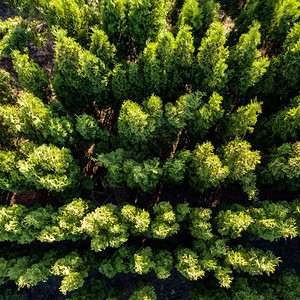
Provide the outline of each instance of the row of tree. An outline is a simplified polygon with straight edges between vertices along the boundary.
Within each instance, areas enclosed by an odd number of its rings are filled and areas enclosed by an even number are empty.
[[[0,241],[9,241],[23,244],[30,243],[36,240],[48,243],[66,240],[76,241],[82,239],[91,238],[91,249],[97,252],[105,250],[109,247],[118,248],[132,236],[138,236],[147,238],[162,239],[177,235],[181,229],[197,239],[208,241],[223,237],[233,239],[243,236],[247,236],[251,239],[262,239],[272,241],[282,238],[296,238],[299,234],[297,224],[299,220],[299,201],[274,203],[267,201],[248,207],[235,205],[229,209],[219,211],[212,217],[212,209],[204,208],[191,208],[188,203],[178,204],[174,208],[167,202],[160,202],[149,211],[129,204],[116,205],[108,204],[95,208],[93,202],[77,199],[60,207],[56,210],[52,207],[41,207],[35,206],[30,208],[17,204],[10,206],[2,206],[0,210]]]

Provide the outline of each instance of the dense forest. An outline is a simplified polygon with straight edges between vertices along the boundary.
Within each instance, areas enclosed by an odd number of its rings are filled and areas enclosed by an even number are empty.
[[[0,23],[0,299],[143,300],[184,299],[201,300],[295,300],[300,298],[299,234],[300,214],[300,0],[18,0],[0,1],[1,18]]]

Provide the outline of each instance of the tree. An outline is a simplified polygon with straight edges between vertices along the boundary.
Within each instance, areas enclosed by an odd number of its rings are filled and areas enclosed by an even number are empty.
[[[300,64],[299,60],[300,44],[300,23],[295,23],[288,34],[283,45],[283,53],[280,60],[280,73],[283,78],[284,82],[284,92],[287,88],[293,90],[297,90],[297,87],[299,87],[300,79],[300,73],[299,69]]]
[[[213,187],[215,187],[223,181],[229,174],[229,170],[227,166],[223,166],[221,161],[217,155],[213,153],[214,147],[210,142],[206,142],[201,145],[198,144],[195,149],[191,155],[191,162],[190,167],[188,171],[189,181],[192,187],[193,188],[200,191]]]
[[[289,190],[297,190],[299,187],[299,178],[300,174],[299,170],[300,148],[300,142],[293,143],[295,144],[287,143],[282,145],[277,148],[274,148],[270,155],[267,167],[262,173],[265,182],[270,184],[277,183],[282,190],[283,186]]]
[[[253,22],[252,26],[250,27],[249,32],[241,35],[238,42],[236,46],[232,47],[229,57],[229,62],[228,75],[230,79],[230,90],[234,92],[237,95],[243,95],[253,86],[258,82],[267,70],[269,63],[268,59],[263,57],[260,52],[257,48],[261,41],[261,36],[259,31],[260,27],[260,22]]]
[[[40,144],[47,141],[54,144],[63,145],[70,143],[72,141],[73,125],[69,117],[58,117],[51,111],[51,107],[45,104],[38,98],[33,96],[32,94],[23,92],[17,101],[16,105],[9,104],[0,106],[0,112],[3,119],[3,124],[5,127],[10,129],[10,134],[13,138],[18,136],[32,140]]]
[[[151,225],[151,228],[153,235],[154,238],[163,239],[167,237],[171,236],[175,234],[179,231],[180,227],[176,219],[176,216],[171,205],[169,203],[165,202],[160,202],[158,205],[153,208],[153,212],[155,217]]]
[[[209,99],[208,103],[203,103],[200,107],[196,112],[195,116],[190,125],[189,123],[189,128],[193,134],[193,135],[198,136],[202,138],[207,134],[213,125],[215,125],[218,120],[221,119],[224,113],[224,109],[222,109],[222,105],[223,97],[217,93],[213,92]]]
[[[177,253],[177,261],[176,268],[182,275],[191,280],[196,280],[203,277],[205,273],[205,272],[201,267],[199,260],[198,255],[190,249],[185,248],[180,250]]]
[[[55,275],[62,276],[61,285],[59,289],[65,295],[67,292],[75,290],[83,286],[84,282],[84,278],[88,276],[89,267],[85,258],[80,257],[76,251],[74,251],[62,258],[57,260],[51,269],[51,273]]]
[[[34,147],[32,152],[28,153],[25,158],[18,161],[18,166],[19,172],[27,179],[25,180],[32,184],[38,189],[45,189],[60,192],[72,187],[76,186],[80,171],[80,169],[73,158],[69,149],[65,148],[59,148],[52,145],[48,146],[44,144],[38,147]]]
[[[216,20],[211,23],[209,28],[206,33],[204,38],[201,40],[201,44],[198,50],[196,71],[195,78],[197,88],[209,92],[218,91],[223,88],[224,88],[226,80],[226,72],[227,66],[226,61],[229,55],[229,49],[225,46],[226,40],[225,29],[219,21]]]
[[[185,0],[180,12],[176,25],[179,29],[183,25],[188,25],[192,27],[192,32],[195,39],[195,46],[198,48],[200,44],[201,38],[204,36],[205,32],[216,17],[216,9],[218,8],[218,4],[213,0],[205,1]]]
[[[99,104],[104,104],[106,100],[108,90],[107,86],[108,82],[109,71],[100,59],[89,51],[84,49],[71,38],[66,35],[66,31],[62,30],[55,31],[55,36],[57,44],[55,49],[56,53],[55,69],[56,71],[53,82],[53,87],[56,95],[65,108],[71,110],[75,107],[82,108],[91,103],[92,99]]]
[[[270,122],[273,134],[274,141],[277,141],[279,139],[284,142],[291,141],[293,142],[296,141],[300,134],[300,121],[299,123],[300,115],[300,96],[291,99],[290,105],[282,110],[278,111],[277,113],[272,116]]]
[[[52,0],[41,4],[41,9],[43,18],[47,21],[50,26],[58,26],[68,31],[68,35],[78,40],[83,43],[87,40],[88,22],[86,4],[81,0],[77,1],[67,0],[57,1],[59,0]]]
[[[121,108],[118,120],[118,133],[122,140],[122,143],[131,147],[140,147],[148,142],[152,136],[155,129],[153,122],[151,122],[151,116],[147,113],[143,112],[142,107],[136,103],[128,100],[123,103]]]
[[[139,49],[143,49],[145,47],[147,39],[155,39],[160,30],[164,28],[166,25],[167,3],[163,0],[152,0],[154,1],[146,0],[141,1],[133,0],[128,2],[128,29],[131,36]]]
[[[0,56],[5,57],[10,57],[13,50],[23,51],[27,44],[29,37],[29,32],[27,29],[27,24],[21,17],[17,17],[13,19],[9,18],[5,21],[0,21],[0,32],[3,36],[0,42]]]
[[[21,55],[19,51],[14,51],[12,54],[14,67],[18,74],[19,80],[23,87],[45,102],[47,101],[51,93],[49,86],[49,78],[44,69],[40,69],[38,65],[31,60],[29,60],[29,56],[26,54]]]
[[[0,69],[0,102],[1,104],[14,102],[15,101],[15,97],[17,94],[17,90],[18,84],[10,74],[10,73]]]
[[[251,133],[254,131],[254,127],[257,121],[257,119],[258,115],[262,113],[262,102],[258,102],[255,100],[256,101],[251,101],[248,105],[239,107],[236,111],[229,116],[227,128],[227,136],[235,138],[240,137],[238,138],[243,138],[246,134],[247,132]]]
[[[261,164],[260,163],[261,156],[259,151],[251,151],[251,145],[247,141],[235,140],[230,142],[226,145],[222,147],[221,151],[222,155],[222,161],[224,165],[228,167],[229,171],[228,178],[233,181],[239,181],[242,183],[243,189],[248,195],[250,200],[251,199],[255,198],[257,193],[255,182],[256,182],[256,175],[254,174],[257,164]]]
[[[156,300],[157,298],[155,291],[153,286],[149,285],[140,285],[140,287],[136,289],[130,297],[129,300]]]
[[[99,57],[101,61],[103,61],[106,66],[112,66],[115,60],[116,51],[116,47],[112,44],[110,42],[106,33],[102,30],[100,30],[96,28],[94,28],[91,38],[90,52]]]
[[[128,24],[126,18],[128,11],[128,6],[127,8],[128,0],[105,0],[101,2],[101,12],[102,28],[111,40],[115,45],[119,46],[122,41],[128,30]]]

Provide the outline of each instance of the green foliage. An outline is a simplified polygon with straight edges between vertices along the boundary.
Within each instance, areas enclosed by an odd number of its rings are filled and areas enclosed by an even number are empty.
[[[160,30],[166,26],[166,22],[167,6],[166,1],[162,0],[156,0],[152,1],[148,0],[140,1],[132,0],[128,2],[128,29],[131,36],[139,49],[143,49],[146,43],[147,39],[155,39]]]
[[[273,241],[282,238],[293,238],[298,235],[297,220],[293,214],[293,206],[288,203],[284,201],[276,203],[272,203],[268,201],[263,201],[260,207],[252,207],[248,210],[254,221],[249,227],[248,232],[255,237],[261,238],[267,240]]]
[[[251,101],[251,103],[245,106],[243,106],[239,107],[236,111],[229,116],[227,128],[227,136],[232,137],[238,137],[243,138],[246,134],[247,132],[251,133],[254,131],[254,127],[257,121],[257,119],[258,115],[262,113],[262,102],[258,103],[255,99],[255,101]]]
[[[227,251],[226,260],[238,273],[242,271],[250,274],[251,275],[261,275],[265,272],[268,276],[275,271],[276,266],[278,266],[280,262],[280,258],[275,257],[271,251],[267,251],[265,252],[260,249],[254,248],[245,248],[240,245],[235,249]]]
[[[13,258],[6,260],[3,258],[0,259],[2,268],[5,264],[7,268],[8,268],[6,272],[2,273],[2,279],[4,279],[3,283],[9,280],[14,280],[19,288],[36,286],[40,281],[45,282],[51,274],[50,270],[51,266],[55,261],[55,251],[49,251],[44,256],[40,257],[33,253],[31,256],[24,256]]]
[[[73,201],[59,208],[57,212],[52,214],[52,222],[45,223],[43,227],[41,227],[37,239],[43,242],[48,242],[61,241],[67,239],[75,241],[82,237],[82,230],[81,223],[83,219],[88,213],[90,210],[90,205],[89,201],[87,201],[80,199],[73,199]]]
[[[209,28],[206,33],[204,38],[201,40],[201,44],[198,50],[197,60],[196,75],[195,73],[197,87],[209,92],[217,91],[225,87],[226,80],[226,76],[225,72],[227,68],[226,60],[229,54],[229,50],[224,46],[226,42],[226,37],[224,28],[219,21],[215,20],[210,24]]]
[[[109,247],[117,248],[127,241],[129,236],[128,229],[129,226],[121,222],[118,210],[116,205],[111,204],[107,204],[107,205],[99,207],[91,213],[85,216],[82,221],[81,226],[82,230],[88,234],[92,238],[91,243],[91,249],[97,252],[102,251]]]
[[[180,13],[176,26],[179,27],[185,24],[192,27],[193,36],[195,37],[197,46],[199,46],[201,38],[202,38],[208,28],[210,24],[216,17],[216,11],[218,4],[214,0],[204,1],[186,0],[183,4]]]
[[[153,221],[152,220],[151,228],[153,235],[154,238],[163,239],[167,237],[171,236],[175,234],[179,231],[180,227],[179,223],[177,222],[175,213],[173,210],[172,206],[167,202],[161,202],[157,204],[159,205],[153,207],[153,212],[155,217]]]
[[[18,74],[19,80],[23,87],[32,93],[37,97],[45,101],[47,101],[50,95],[49,82],[49,78],[44,69],[40,69],[38,65],[31,60],[29,60],[29,56],[26,54],[21,55],[18,51],[14,51],[12,54],[14,67]]]
[[[168,202],[161,202],[153,208],[153,216],[150,220],[149,211],[127,204],[118,206],[110,205],[100,207],[91,212],[93,205],[88,201],[76,198],[69,203],[62,206],[56,211],[51,207],[43,207],[35,206],[27,209],[24,205],[3,206],[0,211],[0,241],[16,241],[21,244],[30,243],[36,239],[42,242],[52,243],[56,241],[84,239],[88,236],[92,237],[92,246],[97,251],[101,251],[109,247],[117,247],[127,241],[129,235],[163,239],[175,235],[183,224],[188,224],[189,234],[198,239],[196,248],[201,252],[205,253],[207,246],[199,243],[205,241],[210,248],[209,252],[213,257],[223,255],[227,251],[225,246],[226,240],[220,239],[213,235],[213,231],[217,230],[222,236],[236,238],[245,233],[252,239],[263,239],[273,241],[282,238],[295,238],[298,234],[297,225],[299,205],[297,200],[292,203],[283,202],[273,203],[265,201],[249,208],[235,205],[230,209],[220,211],[217,216],[211,219],[212,210],[203,208],[190,208],[188,203],[178,204],[174,210]],[[159,276],[166,276],[171,265],[171,257],[169,252],[159,251],[153,260],[163,261],[165,257],[165,264],[156,263],[154,268]],[[207,258],[208,262],[203,265],[210,264],[211,258]],[[96,245],[97,239],[102,243]]]
[[[184,90],[185,84],[191,80],[191,75],[190,68],[192,67],[194,60],[194,53],[193,38],[190,26],[182,26],[177,34],[176,39],[171,32],[164,30],[157,36],[157,42],[148,42],[140,58],[140,62],[142,67],[145,83],[145,90],[150,94],[154,92],[167,97],[172,97],[176,96]]]
[[[191,155],[190,151],[188,150],[184,150],[186,151],[180,151],[176,152],[175,157],[172,159],[166,159],[163,166],[163,175],[164,181],[169,183],[177,185],[183,183],[184,180],[186,176],[186,173],[188,169],[188,163],[190,159]]]
[[[237,211],[225,210],[227,211],[223,211],[219,212],[217,218],[215,219],[216,223],[216,227],[218,228],[218,232],[222,235],[225,235],[231,237],[229,238],[234,238],[241,237],[243,232],[247,230],[251,224],[255,224],[255,220],[250,216],[248,211]]]
[[[21,17],[17,17],[13,19],[9,18],[5,21],[0,21],[0,34],[4,35],[0,42],[0,56],[5,57],[9,57],[14,49],[15,50],[23,51],[27,44],[29,37],[29,33],[26,25],[24,21]]]
[[[108,173],[104,177],[103,183],[108,185],[113,188],[121,186],[126,182],[127,186],[131,188],[140,188],[143,192],[148,193],[152,193],[158,185],[160,178],[162,174],[162,169],[158,158],[149,159],[144,161],[140,163],[132,159],[130,159],[130,155],[122,149],[118,149],[114,152],[103,154],[98,155],[98,164],[108,169]],[[127,155],[128,159],[125,159]]]
[[[26,181],[24,177],[19,170],[18,166],[18,162],[20,158],[17,152],[15,151],[0,151],[0,162],[1,160],[0,169],[0,188],[4,190],[11,191],[20,190],[18,191],[29,189],[33,186],[32,185]]]
[[[110,43],[106,34],[103,30],[95,29],[94,28],[91,38],[91,42],[90,51],[95,55],[101,59],[99,60],[104,61],[105,65],[110,65],[114,62],[114,58],[116,54],[116,49],[114,45]]]
[[[197,190],[202,191],[211,187],[215,187],[223,181],[225,180],[229,173],[227,166],[223,166],[221,161],[217,155],[213,153],[214,149],[213,145],[209,141],[201,145],[197,145],[195,149],[191,155],[191,164],[189,170],[189,180],[192,187]]]
[[[284,109],[279,111],[271,117],[270,123],[271,125],[274,140],[276,141],[279,139],[284,142],[291,141],[296,141],[300,134],[300,121],[299,123],[300,115],[300,96],[299,96],[292,99],[290,105]]]
[[[122,140],[122,142],[136,147],[144,143],[148,142],[155,128],[148,113],[143,112],[142,108],[136,103],[129,100],[124,102],[121,108],[118,120],[118,131],[119,135]]]
[[[108,185],[113,188],[121,186],[125,180],[126,179],[126,175],[123,169],[123,164],[125,160],[129,155],[124,149],[119,148],[116,151],[108,153],[103,153],[98,156],[98,164],[101,168],[101,166],[105,167],[108,171],[103,180],[103,185]]]
[[[108,90],[107,90],[109,71],[100,59],[89,51],[84,49],[71,38],[66,36],[66,31],[62,30],[55,30],[56,45],[55,52],[56,52],[55,69],[56,70],[54,79],[52,83],[55,92],[58,98],[65,108],[72,110],[74,110],[74,106],[77,108],[82,108],[93,101],[95,101],[100,104],[104,104],[106,100]]]
[[[221,149],[222,155],[222,160],[225,165],[229,168],[229,173],[228,178],[234,181],[241,181],[244,190],[248,195],[250,200],[251,199],[255,198],[257,193],[255,185],[256,177],[254,173],[256,165],[260,163],[261,156],[259,151],[251,151],[251,145],[247,141],[235,140],[230,142],[225,146]]]
[[[148,231],[150,223],[150,216],[149,212],[148,212],[143,209],[138,208],[132,205],[126,204],[121,209],[121,214],[125,221],[129,223],[131,227],[131,233],[134,235],[142,233],[146,233]]]
[[[288,0],[286,1],[276,1],[273,17],[270,24],[270,33],[273,43],[277,46],[282,45],[282,43],[289,30],[295,22],[299,21],[300,17],[300,3],[296,0]]]
[[[152,159],[146,160],[141,163],[137,163],[136,161],[130,159],[125,161],[123,165],[123,169],[126,175],[126,182],[128,187],[133,188],[139,187],[143,192],[148,193],[153,193],[158,185],[160,178],[162,174],[162,170],[160,166],[159,158],[154,158]]]
[[[285,187],[290,190],[297,190],[299,187],[299,182],[300,172],[299,168],[300,166],[299,162],[300,158],[300,141],[293,144],[287,143],[277,148],[275,148],[270,156],[266,169],[262,173],[264,177],[265,182],[270,184],[275,183],[280,183],[279,187]]]
[[[47,141],[51,143],[62,145],[72,141],[73,126],[69,119],[65,117],[60,118],[51,112],[50,106],[46,105],[39,99],[28,93],[22,93],[16,104],[18,105],[4,105],[0,106],[0,113],[3,119],[3,124],[10,129],[10,133],[14,138],[19,136],[41,143]]]
[[[17,89],[18,85],[16,81],[14,79],[9,73],[4,70],[0,69],[0,103],[8,103],[13,102],[17,93]]]
[[[38,147],[34,148],[32,152],[27,154],[26,157],[18,162],[18,167],[20,172],[26,179],[30,183],[34,184],[37,189],[47,189],[53,191],[63,191],[71,187],[76,185],[80,171],[71,154],[69,149],[65,148],[59,148],[53,145],[48,146],[44,144]]]
[[[213,237],[212,228],[212,227],[209,221],[211,217],[211,211],[210,209],[198,208],[193,208],[190,213],[189,216],[190,222],[190,227],[189,227],[191,235],[198,239],[208,240],[212,238]]]
[[[86,114],[82,114],[77,117],[76,124],[76,129],[85,140],[93,140],[97,137],[98,137],[100,129],[98,126],[97,120],[92,116]]]
[[[84,282],[84,278],[88,276],[89,266],[85,264],[87,263],[86,259],[79,256],[77,252],[74,251],[62,258],[57,260],[51,269],[51,273],[62,277],[61,285],[59,289],[64,295],[68,292],[75,290],[83,286]]]
[[[102,27],[105,32],[109,38],[115,45],[119,45],[120,42],[126,33],[128,29],[128,25],[125,18],[127,14],[128,8],[128,0],[105,0],[101,2],[101,13]]]
[[[159,279],[164,279],[168,278],[171,274],[170,273],[173,267],[173,258],[172,253],[166,250],[160,250],[156,253],[158,254],[155,254],[154,259],[155,267],[154,265],[153,269]]]
[[[192,133],[196,136],[203,137],[208,133],[212,126],[214,126],[218,120],[222,118],[224,111],[221,106],[223,98],[222,96],[215,92],[213,92],[213,93],[209,99],[208,103],[203,104],[197,111],[195,116],[190,127]]]
[[[300,80],[299,71],[300,61],[299,63],[300,40],[300,23],[296,23],[291,29],[283,45],[283,53],[281,57],[280,64],[280,68],[278,71],[282,77],[284,82],[284,92],[288,88],[292,90],[298,90]]]
[[[155,265],[153,259],[153,253],[151,248],[149,247],[145,247],[147,248],[143,248],[134,253],[134,270],[136,273],[141,275],[149,273],[153,268]]]
[[[121,65],[123,64],[118,64],[114,69],[112,75],[112,90],[116,99],[127,99],[129,94],[129,89],[126,66]]]
[[[83,3],[86,1],[79,0],[75,1],[71,0],[64,0],[60,1],[56,0],[51,0],[42,5],[42,16],[48,23],[51,27],[56,25],[64,29],[66,29],[69,35],[83,42],[87,40],[87,30],[88,30],[86,5]]]
[[[249,32],[241,35],[238,42],[236,46],[234,46],[230,52],[229,61],[229,69],[228,73],[230,78],[230,89],[238,95],[242,95],[246,93],[251,86],[253,86],[259,81],[266,71],[268,66],[269,66],[269,62],[267,58],[261,57],[261,53],[257,48],[259,45],[261,40],[261,36],[259,31],[260,27],[260,22],[254,22],[250,28]]]
[[[193,120],[195,118],[195,114],[197,110],[202,104],[202,99],[204,94],[199,92],[195,92],[197,93],[182,96],[173,104],[169,101],[165,106],[165,116],[167,123],[167,128],[166,137],[170,140],[174,140],[174,136],[176,136],[179,132],[185,128],[189,121]]]
[[[167,57],[164,66],[165,64],[165,69],[168,75],[168,80],[166,88],[166,92],[169,97],[173,97],[176,95],[180,94],[185,86],[185,84],[191,82],[191,69],[193,65],[194,61],[194,53],[195,49],[193,45],[194,38],[192,34],[192,27],[185,25],[180,27],[175,40],[171,45],[169,61]],[[162,49],[158,48],[160,50],[159,57],[165,54],[161,53]]]
[[[157,297],[153,286],[149,285],[142,285],[136,289],[130,297],[129,300],[157,300]]]
[[[116,274],[123,272],[125,273],[134,272],[134,261],[133,257],[134,253],[134,249],[131,247],[125,246],[120,247],[113,255],[106,256],[105,258],[100,261],[98,270],[102,274],[109,278],[113,278]]]
[[[203,277],[205,273],[205,272],[201,267],[199,262],[199,258],[197,254],[191,250],[186,248],[182,249],[177,251],[177,261],[176,268],[182,275],[191,280],[198,280],[198,279]]]
[[[140,62],[141,68],[143,72],[145,84],[144,83],[144,88],[147,92],[149,94],[153,93],[160,94],[161,90],[166,88],[168,80],[168,76],[164,70],[164,65],[170,60],[171,52],[171,46],[174,42],[174,37],[171,32],[164,31],[159,35],[157,43],[149,41],[146,46],[143,52],[140,56]],[[158,54],[160,48],[163,55],[161,58]]]
[[[30,289],[54,274],[62,277],[61,291],[74,299],[122,299],[123,295],[109,289],[110,280],[93,280],[96,269],[109,279],[120,273],[129,274],[133,279],[148,274],[146,279],[168,279],[175,268],[189,280],[199,281],[207,271],[210,275],[198,282],[200,286],[196,299],[227,300],[296,299],[299,293],[299,278],[292,273],[276,274],[270,278],[266,276],[274,272],[280,261],[270,242],[281,239],[280,246],[299,235],[300,201],[257,201],[244,205],[228,205],[229,201],[225,196],[239,190],[235,183],[239,183],[250,199],[257,199],[256,181],[263,196],[271,187],[273,197],[279,189],[295,191],[286,198],[297,195],[299,188],[299,64],[300,18],[298,0],[247,0],[243,1],[187,0],[172,1],[158,0],[25,0],[6,0],[23,16],[0,22],[0,50],[2,69],[0,73],[0,201],[0,239],[1,243],[0,283]],[[130,298],[135,299],[157,299],[152,289],[141,285]],[[3,286],[0,299],[20,299]],[[232,278],[244,272],[250,275],[246,278]],[[44,251],[50,247],[59,247],[60,251]],[[50,78],[42,69],[46,67],[52,72]],[[20,86],[13,80],[19,74]],[[72,245],[72,253],[63,251]],[[251,244],[260,245],[261,249],[252,248]],[[92,196],[93,201],[81,200]],[[36,200],[44,206],[35,205]],[[72,295],[80,287],[84,288]]]

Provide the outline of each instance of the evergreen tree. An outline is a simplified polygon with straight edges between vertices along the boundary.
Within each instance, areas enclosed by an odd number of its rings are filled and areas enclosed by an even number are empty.
[[[56,42],[56,56],[55,67],[56,73],[53,82],[53,87],[56,95],[65,108],[74,110],[74,107],[82,108],[94,101],[101,105],[102,105],[106,102],[109,71],[100,59],[89,51],[84,49],[71,38],[66,36],[66,31],[59,30],[55,32]]]
[[[202,191],[211,187],[216,187],[220,183],[225,180],[229,173],[228,171],[228,167],[222,165],[221,161],[217,155],[213,153],[214,147],[210,142],[206,142],[201,145],[197,145],[195,149],[191,154],[191,164],[189,170],[189,180],[192,187],[197,190]]]
[[[251,103],[246,106],[242,106],[238,108],[236,112],[233,113],[229,116],[227,128],[227,136],[234,138],[239,137],[243,139],[247,132],[251,133],[254,131],[254,127],[257,121],[257,119],[258,115],[262,113],[262,102],[258,103],[255,99],[255,101],[251,101]]]
[[[229,54],[229,50],[225,45],[227,39],[225,34],[225,30],[221,23],[217,21],[212,22],[204,37],[201,41],[201,44],[198,50],[197,60],[197,64],[195,77],[196,83],[196,87],[201,90],[210,92],[217,91],[225,87],[226,79],[226,74],[225,72],[227,68],[226,60],[227,60]]]
[[[229,59],[229,66],[228,75],[230,79],[230,90],[234,92],[237,95],[245,95],[249,88],[250,88],[256,84],[265,73],[269,64],[268,59],[261,56],[260,52],[257,48],[261,42],[260,27],[260,23],[254,22],[250,29],[248,33],[241,35],[237,44],[237,45],[231,48]]]
[[[12,54],[14,66],[18,74],[19,80],[23,87],[32,93],[37,97],[47,102],[50,95],[49,82],[49,78],[45,71],[38,66],[37,64],[30,60],[27,54],[21,55],[19,52],[15,51]]]

